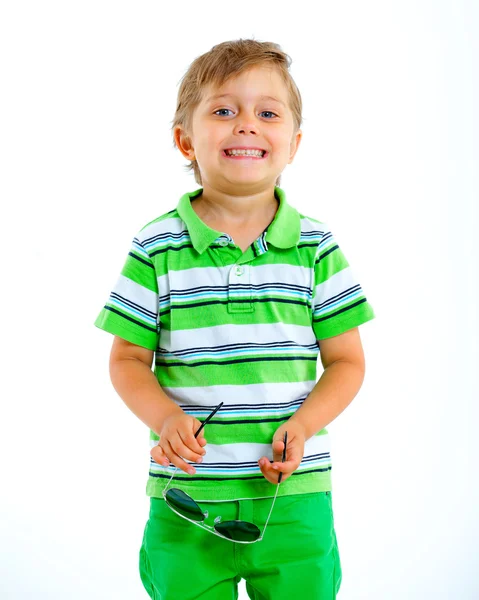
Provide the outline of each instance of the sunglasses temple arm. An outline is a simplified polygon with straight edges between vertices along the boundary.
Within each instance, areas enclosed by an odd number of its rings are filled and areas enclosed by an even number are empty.
[[[204,427],[211,419],[214,415],[221,407],[223,404],[223,402],[221,402],[214,410],[205,420],[201,425],[197,431],[194,435],[195,439],[196,438]]]
[[[285,431],[283,440],[284,444],[284,447],[282,457],[282,462],[286,461],[285,460],[286,455],[287,439],[287,431]],[[278,484],[281,483],[283,474],[284,473],[280,472],[278,478]]]
[[[272,503],[271,508],[266,521],[265,524],[261,537],[263,537],[266,530],[267,525],[269,520],[275,503],[279,488],[279,485],[277,485],[275,495]]]

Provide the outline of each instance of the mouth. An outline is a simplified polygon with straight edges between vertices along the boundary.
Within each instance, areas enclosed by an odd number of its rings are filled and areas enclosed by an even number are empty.
[[[222,154],[225,158],[233,160],[262,160],[269,156],[269,154],[266,150],[262,150],[263,153],[262,156],[257,155],[235,154],[237,155],[229,154],[228,154],[226,150],[222,150]]]

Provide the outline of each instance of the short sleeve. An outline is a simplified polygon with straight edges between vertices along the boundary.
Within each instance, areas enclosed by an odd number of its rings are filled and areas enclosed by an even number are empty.
[[[321,228],[324,232],[315,254],[312,311],[313,329],[318,340],[336,336],[375,318],[373,308],[367,300],[360,284],[357,280],[356,276],[326,223],[322,223]]]
[[[94,323],[95,326],[139,346],[156,351],[159,331],[158,304],[158,285],[155,267],[138,234],[133,238],[131,247],[117,281],[113,288],[105,305],[101,310]]]

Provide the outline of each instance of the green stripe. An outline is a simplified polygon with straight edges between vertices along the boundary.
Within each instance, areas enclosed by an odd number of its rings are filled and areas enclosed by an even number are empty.
[[[207,387],[213,385],[245,385],[245,381],[249,384],[312,381],[316,379],[317,358],[313,360],[306,360],[270,362],[263,361],[238,363],[227,365],[206,365],[199,367],[175,367],[166,369],[162,366],[155,366],[155,373],[162,387]]]
[[[157,334],[143,328],[136,326],[118,315],[104,308],[100,313],[94,323],[95,326],[112,334],[120,337],[132,343],[146,348],[151,350],[155,350],[157,346]]]
[[[158,289],[156,275],[152,262],[150,266],[141,261],[147,260],[144,257],[138,254],[134,253],[140,260],[138,260],[129,254],[122,269],[121,274],[131,280],[151,291],[158,292]]]
[[[223,501],[236,500],[240,498],[250,498],[273,497],[276,491],[276,485],[266,480],[262,474],[250,479],[230,481],[226,481],[222,478],[218,478],[214,481],[209,482],[202,476],[201,485],[197,477],[184,474],[184,478],[177,470],[173,483],[178,476],[181,480],[181,489],[190,495],[197,501]],[[296,472],[281,483],[278,492],[278,497],[287,495],[309,493],[332,490],[331,470],[327,471],[303,474]],[[162,497],[163,488],[167,485],[169,478],[161,478],[148,476],[146,491],[147,496]]]
[[[250,312],[238,312],[232,313],[231,303],[225,302],[200,306],[194,306],[190,309],[174,309],[174,330],[195,329],[230,324],[241,325],[282,323],[300,326],[311,327],[311,311],[308,306],[285,303],[281,303],[279,308],[275,303],[257,302],[250,303],[254,309]],[[161,328],[167,330],[171,330],[172,324],[170,312],[161,314]]]
[[[375,314],[373,308],[366,300],[356,306],[344,312],[332,311],[328,314],[333,314],[332,318],[320,320],[313,319],[313,329],[318,340],[335,336],[360,325],[374,318]],[[349,304],[355,304],[353,302]]]
[[[263,422],[259,419],[253,423],[237,423],[238,419],[235,419],[233,424],[228,426],[228,419],[224,419],[223,424],[215,424],[213,420],[208,423],[208,430],[204,437],[208,443],[220,444],[237,443],[244,443],[249,442],[253,443],[270,444],[278,427],[288,420],[296,411],[292,411],[291,413],[276,417],[274,421]],[[150,440],[159,441],[160,436],[150,429]],[[315,434],[315,436],[328,435],[328,430],[325,428]],[[234,431],[232,436],[231,432],[233,427],[241,428],[241,435]],[[204,418],[199,420],[203,422]]]

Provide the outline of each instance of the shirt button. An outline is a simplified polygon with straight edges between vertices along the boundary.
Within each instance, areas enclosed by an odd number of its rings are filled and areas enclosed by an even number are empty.
[[[245,269],[241,266],[237,266],[235,270],[235,272],[237,276],[241,276],[243,274],[244,270]]]
[[[219,240],[219,245],[223,247],[228,245],[229,241],[223,238]]]

